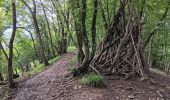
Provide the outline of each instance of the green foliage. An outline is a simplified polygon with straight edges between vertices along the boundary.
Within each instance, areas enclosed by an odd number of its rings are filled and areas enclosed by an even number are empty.
[[[74,52],[78,49],[77,48],[73,46],[74,47],[68,47],[67,51],[70,52]]]
[[[68,71],[72,74],[76,73],[80,73],[79,72],[78,68],[72,67],[68,68],[67,71]]]
[[[0,15],[1,13],[0,18],[0,31],[1,31],[3,27],[4,21],[3,21],[5,17],[5,13],[0,6]]]
[[[82,83],[90,86],[96,87],[100,87],[104,86],[104,80],[103,76],[94,74],[95,73],[91,73],[84,75],[81,81]]]
[[[37,74],[45,70],[47,67],[46,67],[42,64],[38,63],[36,67],[31,67],[33,68],[29,71],[24,73],[23,75],[26,76],[32,76]],[[54,58],[49,60],[50,65],[51,64],[55,62],[60,59],[60,56]]]
[[[55,62],[60,59],[60,56],[58,56],[54,58],[49,60],[50,65],[51,64]]]
[[[33,67],[30,71],[23,73],[24,78],[25,77],[28,76],[32,76],[37,74],[45,70],[46,67],[42,64],[38,64],[37,67]]]
[[[0,0],[0,7],[4,1],[5,0]]]

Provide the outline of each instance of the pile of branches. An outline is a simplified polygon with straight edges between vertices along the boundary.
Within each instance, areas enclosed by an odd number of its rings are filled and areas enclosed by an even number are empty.
[[[140,18],[136,11],[135,10],[134,4],[133,2],[129,2],[129,0],[120,0],[120,7],[116,14],[114,18],[114,20],[111,26],[108,30],[106,35],[104,39],[100,44],[93,59],[90,64],[90,67],[96,72],[100,74],[115,75],[121,76],[122,77],[126,79],[131,77],[134,76],[139,76],[143,78],[144,79],[148,79],[149,77],[149,69],[146,65],[144,61],[143,51],[141,39],[140,40],[141,34],[141,25]]]

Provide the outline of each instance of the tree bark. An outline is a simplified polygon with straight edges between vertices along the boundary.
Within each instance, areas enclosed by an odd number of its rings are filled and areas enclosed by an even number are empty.
[[[14,88],[15,86],[15,84],[13,80],[13,67],[12,69],[13,59],[12,61],[13,57],[13,43],[15,38],[16,28],[16,4],[15,6],[16,1],[14,0],[12,0],[12,5],[13,19],[13,29],[9,44],[9,51],[8,66],[8,76],[9,86],[10,88]]]
[[[102,3],[100,0],[99,3],[101,11],[103,21],[106,32],[108,28],[108,25],[105,14]]]
[[[54,57],[55,55],[55,50],[54,49],[52,36],[50,26],[46,13],[44,6],[41,1],[41,4],[43,8],[44,15],[46,20],[48,31],[50,38],[50,43],[53,55]]]
[[[4,81],[4,80],[1,70],[0,71],[0,82],[3,81]]]
[[[42,28],[41,32],[43,32],[46,40],[45,39],[46,43],[46,47],[44,52],[46,53],[47,57],[47,59],[51,58],[53,54],[52,53],[50,47],[50,43],[49,45],[50,41],[49,43],[50,39],[47,33],[46,26],[45,22],[43,20],[42,22],[42,26],[39,26]]]
[[[75,13],[75,9],[80,9],[80,2],[77,0],[74,2],[72,2],[72,13],[74,20],[74,25],[76,33],[77,42],[78,56],[77,57],[78,61],[78,65],[79,67],[82,63],[85,56],[82,48],[83,46],[82,40],[81,29],[81,25],[80,21],[81,23],[80,15],[80,11],[79,13]]]
[[[89,58],[90,54],[89,45],[88,41],[89,43],[87,34],[86,29],[86,17],[87,3],[86,5],[87,1],[86,0],[82,0],[82,2],[81,0],[82,6],[81,11],[82,9],[81,14],[82,12],[81,17],[81,23],[82,35],[82,39],[84,48],[84,52],[85,58],[84,58],[82,63],[79,68],[80,68],[80,72],[84,72],[83,73],[87,71],[89,64],[89,60],[90,56]]]
[[[40,57],[45,66],[49,65],[49,64],[45,56],[45,51],[44,53],[45,49],[45,48],[41,37],[39,28],[36,16],[36,5],[35,0],[31,0],[33,1],[33,12],[32,10],[28,4],[23,0],[22,1],[29,10],[32,16],[32,21],[33,19],[34,26],[36,33],[37,39],[38,37],[39,47],[40,53]]]
[[[8,56],[0,40],[0,50],[2,50],[3,54],[4,54],[7,61],[8,61]]]
[[[78,54],[78,65],[82,65],[80,64],[82,63],[85,56],[82,48],[83,46],[82,41],[82,37],[80,31],[81,33],[80,29],[80,25],[76,22],[74,22],[75,24],[76,34],[77,40]]]
[[[38,25],[37,20],[35,14],[32,14],[32,18],[33,18],[34,25],[36,32],[36,36],[37,36],[40,48],[39,47],[40,53],[40,55],[41,59],[45,66],[49,65],[49,64],[45,56],[45,52],[44,54],[45,48],[43,42],[41,38],[41,37]]]
[[[92,36],[92,45],[91,56],[90,54],[91,58],[90,56],[90,62],[92,60],[95,54],[96,48],[96,23],[97,19],[98,7],[98,0],[94,0],[94,6],[93,10],[94,8],[93,17],[92,26],[91,30]]]
[[[45,56],[45,51],[44,53],[45,49],[45,48],[41,37],[39,28],[36,16],[36,5],[34,0],[31,1],[33,1],[34,9],[34,13],[33,11],[32,16],[34,24],[34,25],[36,32],[37,37],[39,42],[40,50],[40,55],[43,62],[45,66],[49,65],[49,64]]]
[[[60,7],[58,2],[60,1],[57,0],[57,5],[53,0],[51,1],[56,11],[58,20],[59,21],[58,25],[59,23],[59,30],[61,33],[61,34],[58,44],[58,53],[61,54],[67,53],[67,33],[65,32],[64,25],[63,21],[62,21],[60,13],[57,7]],[[62,11],[61,13],[63,13]]]
[[[34,52],[36,56],[39,60],[40,61],[36,48],[35,42],[33,37],[31,32],[30,34],[33,44]]]

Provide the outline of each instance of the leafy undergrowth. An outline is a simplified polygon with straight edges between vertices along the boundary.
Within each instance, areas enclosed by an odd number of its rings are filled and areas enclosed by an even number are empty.
[[[62,57],[58,56],[54,58],[49,60],[49,64],[52,64],[59,60],[59,59]]]
[[[89,74],[84,74],[86,75],[82,76],[82,79],[80,75],[79,79],[80,77],[80,83],[86,85],[94,87],[100,87],[104,86],[104,77],[103,76],[92,73],[87,73]],[[70,66],[71,67],[67,68],[67,71],[71,73],[74,78],[74,74],[77,73],[79,73],[79,71],[76,64],[77,64],[77,57],[76,56],[71,59],[69,59],[69,62]]]
[[[104,86],[104,77],[103,76],[92,73],[91,73],[84,75],[82,79],[81,78],[81,83],[86,85],[96,87],[100,87]]]
[[[22,77],[33,76],[40,73],[46,69],[47,67],[42,64],[38,64],[37,67],[33,67],[30,71],[24,73]],[[54,58],[49,60],[49,64],[53,64],[54,63],[60,59],[60,56],[58,56]]]
[[[78,49],[74,46],[70,46],[72,47],[68,47],[67,50],[69,52],[74,52]]]

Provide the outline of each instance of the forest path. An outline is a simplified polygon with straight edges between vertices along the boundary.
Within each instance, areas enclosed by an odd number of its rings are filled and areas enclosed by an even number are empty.
[[[21,82],[18,89],[18,92],[13,99],[14,100],[132,100],[130,99],[137,100],[170,100],[170,77],[157,73],[153,72],[151,73],[154,78],[155,84],[149,84],[149,83],[134,79],[128,80],[112,80],[112,78],[107,78],[109,79],[104,81],[106,86],[102,88],[96,88],[90,87],[83,85],[81,85],[78,79],[70,78],[69,79],[68,72],[69,71],[67,71],[69,67],[74,67],[76,66],[76,62],[72,63],[70,61],[75,58],[77,54],[75,53],[68,53],[61,56],[61,59],[52,65],[47,69],[41,73],[29,79],[24,82]]]
[[[70,66],[69,62],[72,58],[76,57],[76,53],[69,53],[62,55],[60,60],[55,63],[47,69],[41,73],[29,79],[23,83],[21,83],[18,89],[19,92],[17,93],[15,98],[12,100],[91,100],[96,99],[97,96],[91,93],[87,93],[87,92],[83,90],[83,91],[80,90],[81,86],[82,85],[79,85],[77,81],[67,78],[67,74],[68,74],[67,70]]]

